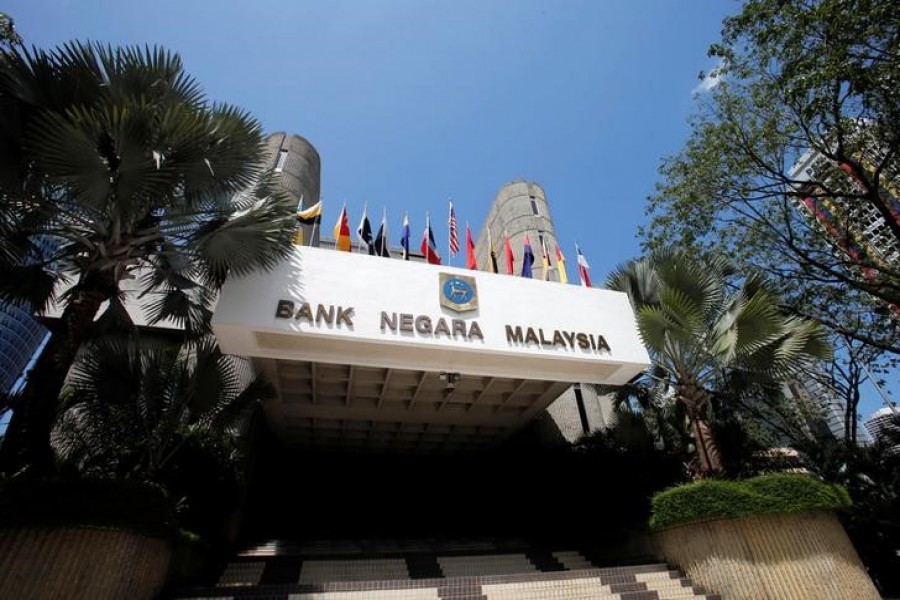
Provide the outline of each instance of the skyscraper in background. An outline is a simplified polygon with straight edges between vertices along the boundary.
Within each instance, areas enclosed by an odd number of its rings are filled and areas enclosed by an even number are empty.
[[[9,393],[48,333],[47,329],[35,319],[29,307],[19,306],[6,302],[0,302],[0,393],[5,394]]]
[[[896,435],[900,435],[900,413],[897,408],[888,407],[884,407],[871,415],[864,423],[864,427],[868,432],[873,441],[877,442],[883,440],[887,432],[892,430]]]
[[[803,193],[796,205],[830,238],[835,249],[857,262],[872,265],[874,269],[883,268],[897,269],[900,264],[900,242],[890,230],[884,216],[871,202],[861,201],[858,196],[862,191],[849,166],[837,164],[817,151],[808,151],[791,170],[790,178],[801,183],[796,187]],[[879,190],[895,221],[900,224],[900,178],[887,172],[881,172]],[[864,155],[860,161],[864,168],[877,162],[874,157],[868,157]],[[868,278],[874,277],[874,272],[863,268],[863,275]]]

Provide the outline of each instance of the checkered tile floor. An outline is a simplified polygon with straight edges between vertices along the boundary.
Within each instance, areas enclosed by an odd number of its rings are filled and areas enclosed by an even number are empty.
[[[167,597],[173,600],[381,600],[540,600],[547,599],[654,600],[715,598],[663,563],[598,569],[582,554],[574,550],[547,551],[516,543],[506,547],[477,543],[379,543],[357,544],[347,542],[297,545],[273,542],[241,549],[212,586],[178,590]]]

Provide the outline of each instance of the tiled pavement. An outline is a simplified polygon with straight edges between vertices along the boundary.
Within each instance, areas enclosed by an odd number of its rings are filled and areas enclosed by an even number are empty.
[[[597,569],[580,553],[572,550],[548,551],[524,545],[488,546],[474,544],[452,547],[445,544],[383,545],[379,548],[330,545],[300,547],[282,544],[241,550],[214,585],[177,590],[167,598],[182,600],[391,600],[574,600],[589,599],[612,600],[667,600],[699,598],[717,599],[662,563]]]

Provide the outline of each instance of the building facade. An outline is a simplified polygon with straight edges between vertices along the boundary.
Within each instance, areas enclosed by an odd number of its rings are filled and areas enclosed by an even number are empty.
[[[47,329],[34,318],[33,312],[25,307],[19,306],[6,302],[0,302],[0,393],[6,394],[12,391],[14,386],[48,334]]]
[[[871,415],[864,423],[865,428],[874,442],[884,441],[886,437],[887,432],[892,432],[896,436],[900,436],[900,411],[894,407],[884,407]]]
[[[499,255],[506,234],[519,255],[527,233],[535,252],[534,279],[499,274],[424,263],[416,252],[410,261],[396,260],[359,253],[336,252],[329,236],[309,232],[290,258],[272,271],[228,281],[222,290],[212,326],[224,351],[249,357],[277,388],[279,397],[265,407],[268,423],[278,439],[289,446],[435,452],[469,450],[492,446],[535,422],[552,439],[568,442],[611,423],[611,404],[588,384],[623,384],[645,368],[650,361],[637,333],[633,312],[624,293],[556,283],[556,234],[543,188],[534,183],[517,181],[502,187],[490,209],[476,247],[480,270],[487,267],[489,230]],[[282,178],[282,186],[305,208],[318,201],[319,153],[304,139],[280,133],[269,137],[269,161]],[[542,281],[541,239],[551,254],[550,281]],[[521,272],[520,254],[513,273]],[[510,298],[525,298],[529,301],[511,303]]]

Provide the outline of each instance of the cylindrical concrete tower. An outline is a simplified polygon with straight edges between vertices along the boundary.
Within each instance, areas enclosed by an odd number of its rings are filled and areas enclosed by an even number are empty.
[[[266,161],[265,168],[274,170],[279,176],[282,189],[293,196],[298,202],[302,199],[304,209],[313,205],[320,200],[320,181],[321,163],[319,154],[309,141],[298,135],[290,135],[283,132],[275,132],[266,137]],[[304,237],[309,245],[317,246],[321,226],[316,228],[312,240],[313,226],[305,226]]]
[[[514,254],[514,275],[521,274],[525,234],[529,236],[535,258],[533,269],[533,278],[543,280],[541,238],[546,246],[550,257],[549,280],[559,281],[555,251],[557,240],[555,230],[544,191],[538,183],[523,181],[512,181],[501,188],[492,204],[484,225],[479,234],[476,246],[476,255],[479,268],[487,270],[489,261],[488,252],[489,241],[488,230],[492,237],[500,273],[506,273],[506,260],[503,250],[504,234],[508,234]]]

